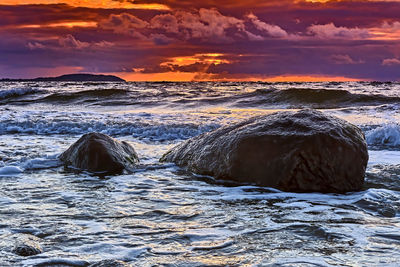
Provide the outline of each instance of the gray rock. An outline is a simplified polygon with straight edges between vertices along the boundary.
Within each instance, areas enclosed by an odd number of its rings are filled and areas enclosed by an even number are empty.
[[[135,166],[139,161],[138,156],[133,147],[126,142],[121,142],[104,134],[98,133],[89,133],[84,135],[63,153],[59,157],[66,167],[73,167],[82,170],[87,170],[91,172],[113,174],[121,173],[124,169],[129,171],[133,170]]]
[[[13,250],[14,253],[21,256],[31,256],[43,253],[43,249],[37,241],[35,237],[31,237],[27,235],[23,235],[25,236],[20,237],[17,242]]]
[[[108,260],[103,260],[89,265],[89,267],[130,267],[131,265],[127,263],[122,261],[116,260],[106,259]]]
[[[226,179],[276,188],[284,191],[299,192],[335,192],[340,193],[360,190],[363,186],[365,171],[368,160],[367,146],[363,132],[357,127],[341,119],[327,115],[319,111],[306,109],[297,112],[287,111],[252,118],[234,125],[223,127],[212,132],[206,133],[188,140],[170,150],[161,158],[161,162],[173,162],[182,167],[186,167],[190,171],[200,174],[213,176],[219,179]]]

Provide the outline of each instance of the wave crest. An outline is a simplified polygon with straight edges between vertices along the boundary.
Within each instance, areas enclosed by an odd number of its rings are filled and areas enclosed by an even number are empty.
[[[387,124],[373,129],[366,132],[365,134],[367,142],[370,146],[374,146],[396,148],[400,147],[400,126],[399,124],[391,123],[392,124]]]
[[[139,122],[130,123],[118,122],[113,123],[90,121],[83,122],[65,121],[48,121],[50,122],[42,121],[21,121],[17,122],[0,123],[0,134],[13,134],[17,133],[42,135],[65,134],[71,134],[75,135],[84,134],[88,132],[99,132],[114,136],[125,136],[130,135],[139,139],[154,141],[165,141],[184,140],[215,129],[221,126],[214,123],[206,124],[183,123],[161,124],[160,123],[154,124]]]
[[[30,95],[42,92],[43,90],[38,89],[34,88],[27,87],[25,88],[20,88],[4,89],[0,91],[0,100],[3,100],[11,98],[18,97],[26,95]]]
[[[392,96],[388,96],[377,94],[368,94],[370,95],[352,93],[348,91],[335,89],[314,89],[292,88],[288,89],[258,89],[252,93],[250,93],[250,96],[256,97],[255,103],[266,103],[271,104],[275,103],[297,105],[324,105],[321,107],[327,108],[344,107],[354,105],[378,105],[388,103],[400,103],[400,97]]]

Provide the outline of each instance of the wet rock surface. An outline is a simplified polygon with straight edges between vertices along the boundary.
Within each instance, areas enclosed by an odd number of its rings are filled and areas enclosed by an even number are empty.
[[[221,128],[214,131],[192,138],[173,148],[162,157],[161,161],[172,162],[193,172],[205,175],[211,175],[218,179],[225,179],[271,187],[286,191],[299,192],[335,192],[339,193],[362,190],[368,158],[367,146],[363,132],[357,127],[341,119],[327,115],[319,111],[307,110],[279,112],[268,115],[255,117],[239,123]]]
[[[41,246],[34,236],[24,235],[17,239],[15,247],[13,248],[13,252],[18,255],[21,256],[31,256],[43,253],[43,250]]]
[[[107,259],[109,260],[104,260],[94,263],[88,266],[91,267],[131,267],[131,265],[125,262],[119,260],[115,260]]]
[[[66,167],[71,167],[92,172],[95,172],[111,174],[118,174],[126,170],[131,171],[139,161],[138,155],[137,154],[132,146],[126,142],[122,141],[122,142],[104,134],[98,133],[89,133],[84,135],[63,153],[59,157]]]

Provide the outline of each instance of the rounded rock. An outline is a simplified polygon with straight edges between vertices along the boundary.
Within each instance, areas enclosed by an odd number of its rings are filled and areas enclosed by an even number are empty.
[[[14,253],[21,256],[31,256],[43,253],[43,250],[39,243],[36,242],[32,240],[27,239],[22,241],[21,241],[17,244],[13,250]]]
[[[89,267],[131,267],[131,265],[125,262],[119,260],[115,260],[107,259],[108,260],[103,260],[89,265]]]
[[[59,157],[66,167],[71,167],[96,173],[118,174],[124,171],[122,170],[127,170],[131,171],[139,161],[138,156],[133,147],[125,141],[119,141],[107,135],[93,132],[84,135],[63,153]]]
[[[356,126],[346,121],[315,110],[306,109],[297,112],[289,111],[279,112],[263,116],[258,116],[233,125],[222,127],[212,132],[206,133],[188,140],[170,150],[159,161],[172,162],[193,172],[218,178],[276,188],[284,191],[297,192],[330,192],[341,193],[361,190],[364,182],[365,171],[368,160],[367,146],[363,132]]]

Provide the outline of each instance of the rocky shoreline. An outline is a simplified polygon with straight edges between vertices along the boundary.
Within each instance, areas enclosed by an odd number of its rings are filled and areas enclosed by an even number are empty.
[[[361,190],[364,182],[365,172],[368,160],[368,152],[364,134],[359,128],[341,119],[326,115],[319,111],[307,109],[296,112],[279,112],[264,116],[254,117],[242,122],[215,130],[190,139],[174,147],[161,158],[160,162],[172,162],[194,173],[213,176],[217,178],[275,188],[283,191],[298,192],[342,193]],[[90,133],[84,135],[66,151],[59,156],[66,168],[78,169],[101,174],[119,174],[124,171],[133,172],[139,160],[138,156],[133,147],[126,142],[122,142],[100,133]]]

